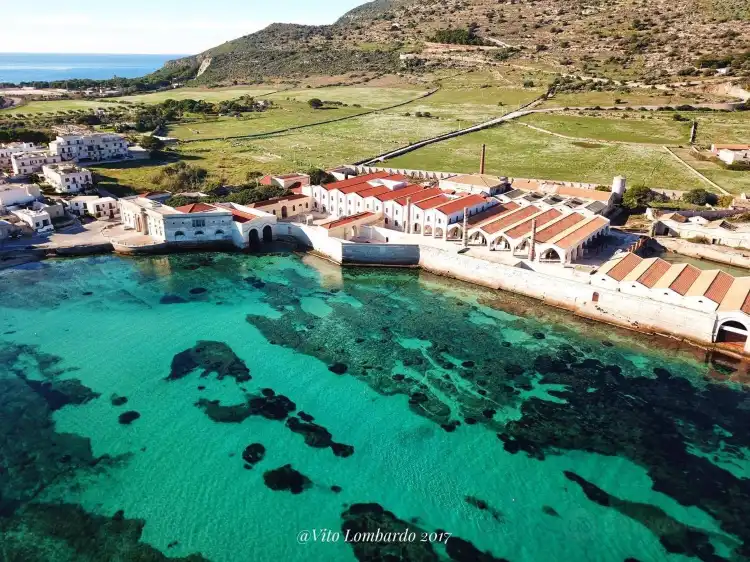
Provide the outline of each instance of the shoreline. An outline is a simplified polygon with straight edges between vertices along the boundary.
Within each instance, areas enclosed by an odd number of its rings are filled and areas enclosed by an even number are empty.
[[[748,362],[749,356],[735,350],[689,337],[683,334],[671,333],[650,324],[618,319],[616,315],[597,306],[581,306],[556,298],[552,298],[529,291],[508,289],[492,279],[460,274],[461,269],[438,267],[420,259],[419,263],[409,265],[347,262],[340,262],[326,254],[298,242],[295,249],[290,243],[287,251],[302,256],[307,255],[322,259],[343,268],[372,268],[420,270],[438,277],[454,280],[494,291],[532,300],[537,303],[581,320],[591,321],[642,336],[654,336],[679,345],[683,344],[695,351],[701,350],[708,354],[717,354],[737,361]],[[251,255],[264,255],[264,253],[250,253],[227,247],[200,247],[193,245],[178,247],[171,245],[161,245],[151,251],[131,252],[118,251],[113,244],[103,244],[45,249],[41,248],[10,250],[0,250],[0,271],[53,258],[70,258],[109,254],[113,254],[126,258],[184,253],[237,253]],[[709,357],[702,360],[709,361]]]

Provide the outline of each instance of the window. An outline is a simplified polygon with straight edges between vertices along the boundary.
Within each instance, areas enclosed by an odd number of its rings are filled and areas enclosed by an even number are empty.
[[[175,234],[176,237],[184,236],[184,232],[182,231],[176,231]]]
[[[216,235],[224,235],[224,231],[220,229],[216,231]]]
[[[205,227],[206,223],[205,219],[194,219],[193,218],[192,223],[193,228],[200,227]]]
[[[195,232],[195,235],[198,236],[204,235],[204,232],[201,230],[199,230]]]

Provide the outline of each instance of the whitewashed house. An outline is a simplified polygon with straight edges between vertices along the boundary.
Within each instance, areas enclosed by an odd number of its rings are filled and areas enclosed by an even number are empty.
[[[18,183],[0,183],[0,207],[9,207],[17,205],[25,205],[41,198],[41,192],[38,186],[34,184]]]
[[[40,146],[33,143],[24,143],[19,142],[15,143],[0,144],[0,170],[8,170],[12,169],[12,163],[11,156],[14,154],[18,154],[26,152],[34,152],[43,150],[43,147]]]
[[[61,157],[43,150],[33,151],[16,153],[11,155],[11,163],[13,174],[17,176],[27,175],[36,173],[40,173],[45,165],[56,164],[61,162]]]
[[[93,184],[93,180],[91,171],[85,168],[81,168],[73,164],[67,163],[44,165],[42,171],[46,181],[55,188],[56,193],[77,193],[90,188]]]
[[[124,137],[111,133],[89,133],[87,134],[66,134],[58,135],[56,139],[49,144],[49,152],[57,156],[62,160],[79,162],[84,161],[105,161],[129,158],[128,144]]]

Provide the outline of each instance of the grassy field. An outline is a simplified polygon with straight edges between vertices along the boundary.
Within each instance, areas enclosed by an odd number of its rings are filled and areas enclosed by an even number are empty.
[[[727,170],[720,165],[712,161],[708,161],[697,158],[692,150],[688,148],[672,150],[684,161],[699,172],[731,193],[738,194],[745,192],[750,193],[750,171],[739,171]]]
[[[599,140],[638,143],[651,143],[665,145],[671,145],[689,142],[691,123],[675,121],[671,113],[653,112],[604,112],[595,114],[539,113],[523,117],[520,121],[566,136]]]
[[[337,87],[315,88],[282,91],[268,96],[266,98],[282,103],[287,100],[295,101],[306,104],[310,99],[316,98],[326,101],[335,101],[351,105],[357,104],[366,109],[376,109],[398,104],[411,100],[426,92],[426,89],[412,86],[396,87],[382,87],[353,86],[351,87]]]
[[[168,99],[180,100],[187,99],[203,100],[211,102],[217,102],[225,100],[234,99],[247,95],[254,97],[260,96],[281,89],[273,86],[242,86],[223,88],[181,88],[173,90],[113,98],[117,100],[123,100],[134,103],[160,103]]]
[[[708,95],[685,92],[678,95],[669,95],[664,91],[641,88],[633,88],[630,92],[616,91],[564,93],[559,93],[551,99],[545,101],[540,107],[591,107],[600,106],[604,107],[623,104],[631,106],[647,105],[666,106],[673,106],[687,104],[729,101],[724,98]]]
[[[750,144],[750,112],[744,111],[745,112],[719,113],[695,113],[686,115],[697,119],[699,124],[698,126],[697,143],[705,145],[709,145],[713,143],[739,143]]]
[[[213,177],[234,185],[244,181],[248,172],[280,173],[319,167],[332,167],[400,147],[409,142],[455,130],[457,124],[451,119],[420,118],[389,112],[383,112],[360,117],[349,120],[256,139],[216,140],[200,140],[180,145],[173,154],[174,159],[179,158],[208,170]],[[131,187],[137,191],[145,191],[158,188],[153,179],[160,167],[169,162],[146,162],[95,166],[95,171],[105,178],[105,182]]]
[[[80,110],[92,110],[100,108],[105,109],[120,106],[117,104],[92,100],[51,100],[49,101],[33,101],[21,106],[6,110],[0,111],[0,116],[9,115],[36,115],[46,113],[55,113],[63,111]]]
[[[640,145],[602,145],[578,143],[531,130],[519,124],[509,123],[502,126],[468,135],[430,146],[389,161],[389,165],[399,168],[465,172],[477,171],[481,144],[487,144],[487,172],[507,176],[598,183],[609,185],[615,175],[625,175],[630,185],[645,184],[653,188],[688,190],[695,187],[704,187],[705,183],[688,171],[658,146]]]

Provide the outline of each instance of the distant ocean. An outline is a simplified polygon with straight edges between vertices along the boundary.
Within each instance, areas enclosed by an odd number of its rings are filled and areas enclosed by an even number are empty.
[[[13,83],[62,80],[75,78],[106,79],[117,77],[135,78],[159,69],[166,61],[185,56],[164,54],[160,55],[62,54],[42,54],[0,53],[0,82]]]

